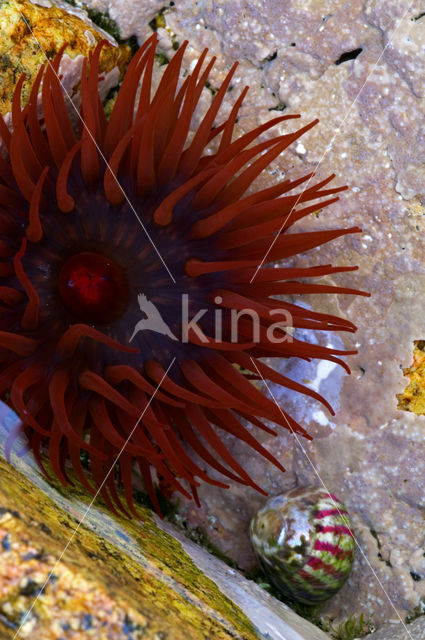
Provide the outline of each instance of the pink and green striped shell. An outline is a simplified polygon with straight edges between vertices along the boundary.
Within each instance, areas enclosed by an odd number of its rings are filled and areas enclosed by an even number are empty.
[[[266,575],[279,591],[288,599],[308,604],[319,603],[329,598],[337,592],[347,580],[353,564],[355,544],[347,511],[339,499],[321,489],[308,487],[293,489],[286,493],[272,498],[254,515],[250,527],[251,543]]]

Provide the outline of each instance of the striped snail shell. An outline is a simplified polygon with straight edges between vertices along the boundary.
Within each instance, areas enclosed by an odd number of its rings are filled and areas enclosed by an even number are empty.
[[[337,497],[319,488],[311,487],[298,487],[268,500],[266,504],[254,515],[250,527],[250,537],[255,552],[266,575],[280,592],[288,599],[308,604],[319,603],[331,597],[340,589],[348,577],[353,563],[355,543],[348,515],[344,506]]]

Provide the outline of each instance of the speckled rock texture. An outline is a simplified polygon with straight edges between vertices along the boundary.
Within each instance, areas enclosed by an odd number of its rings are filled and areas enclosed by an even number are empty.
[[[161,50],[169,56],[175,43],[190,39],[186,60],[188,69],[206,45],[219,58],[209,83],[214,90],[235,60],[240,62],[229,95],[230,105],[246,83],[251,87],[238,123],[240,133],[280,113],[302,112],[302,124],[318,116],[321,123],[275,163],[258,184],[270,184],[284,172],[289,178],[316,169],[318,178],[335,171],[338,183],[347,183],[350,189],[326,212],[301,223],[305,229],[360,225],[364,233],[342,239],[300,258],[298,264],[358,264],[360,271],[333,279],[371,291],[372,299],[326,296],[303,300],[317,309],[347,315],[359,328],[357,335],[304,335],[310,339],[358,350],[358,355],[350,358],[352,377],[325,363],[288,363],[284,368],[298,380],[306,381],[330,400],[337,413],[332,418],[314,401],[275,391],[277,400],[313,434],[314,442],[299,441],[283,430],[276,439],[257,434],[288,470],[283,475],[239,442],[224,440],[253,478],[273,495],[298,485],[322,483],[343,500],[352,516],[358,548],[353,573],[341,592],[322,608],[322,614],[342,619],[362,613],[372,617],[377,627],[385,621],[402,619],[425,598],[425,553],[424,498],[425,418],[397,410],[397,396],[407,384],[402,369],[411,365],[414,340],[424,339],[425,255],[425,77],[423,72],[425,40],[425,0],[234,0],[179,0],[164,12],[158,24]],[[208,486],[200,490],[202,509],[184,503],[180,510],[191,526],[201,526],[216,545],[245,569],[255,562],[248,537],[248,521],[264,499],[254,492],[235,485],[225,492]],[[103,0],[126,36],[133,30],[142,40],[150,30],[148,23],[162,4],[141,0],[124,4],[119,0]]]
[[[406,625],[400,623],[383,625],[377,632],[365,637],[369,640],[425,640],[425,617],[421,617]]]
[[[87,2],[81,3],[92,9],[108,15],[112,20],[116,21],[119,26],[120,34],[122,38],[128,38],[134,35],[141,41],[151,35],[152,31],[149,24],[167,3],[162,0],[134,0],[130,2],[127,0],[90,0]]]

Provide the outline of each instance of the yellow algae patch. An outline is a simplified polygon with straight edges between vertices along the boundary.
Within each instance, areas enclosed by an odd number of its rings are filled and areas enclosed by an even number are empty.
[[[10,638],[19,629],[19,636],[24,639],[37,637],[37,640],[56,640],[60,638],[76,638],[94,637],[98,640],[122,640],[127,629],[131,630],[133,640],[144,640],[150,636],[145,633],[148,623],[148,619],[128,603],[110,592],[98,581],[85,578],[77,568],[63,561],[56,562],[55,556],[46,552],[39,542],[35,542],[15,513],[3,509],[0,513],[0,638],[4,627],[11,629]]]
[[[403,374],[411,381],[403,393],[397,395],[398,402],[398,409],[412,412],[418,415],[425,415],[425,340],[419,340],[414,342],[413,362],[412,367],[404,369]]]
[[[33,81],[41,65],[46,63],[46,58],[51,59],[56,55],[63,45],[67,44],[65,51],[65,59],[72,61],[79,56],[88,56],[94,49],[99,41],[108,38],[111,43],[112,38],[97,28],[88,18],[84,20],[70,7],[69,11],[46,0],[33,0],[0,0],[0,114],[5,115],[11,111],[11,102],[15,87],[22,74],[27,74],[22,93],[24,105],[28,98]],[[117,79],[123,72],[131,56],[130,46],[113,44],[114,46],[105,47],[101,54],[100,68],[101,74],[106,74],[117,68]],[[78,73],[75,81],[78,83]]]
[[[64,487],[53,477],[47,483],[36,468],[23,458],[15,460],[25,476],[2,459],[0,441],[0,640],[12,640],[20,625],[24,625],[20,633],[22,640],[86,640],[92,637],[96,640],[163,640],[258,640],[259,636],[252,624],[243,613],[194,563],[177,540],[158,526],[149,509],[138,504],[140,520],[129,520],[119,515],[112,515],[99,498],[87,511],[90,499],[78,485]],[[33,603],[33,608],[25,620],[25,613]],[[75,481],[72,471],[67,469],[71,480]],[[70,540],[66,553],[61,554]],[[52,470],[46,460],[49,475]]]

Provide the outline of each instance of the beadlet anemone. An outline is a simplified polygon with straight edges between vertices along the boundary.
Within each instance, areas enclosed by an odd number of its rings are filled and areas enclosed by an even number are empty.
[[[350,289],[309,282],[309,278],[350,270],[356,267],[317,266],[304,269],[274,264],[359,229],[289,232],[294,222],[335,201],[341,188],[326,188],[334,176],[309,186],[311,174],[246,194],[249,185],[280,153],[314,125],[315,121],[297,131],[258,141],[260,136],[276,125],[296,116],[282,115],[235,139],[234,130],[246,87],[222,123],[219,112],[236,67],[231,69],[191,138],[193,116],[215,60],[206,61],[205,50],[191,73],[180,79],[185,44],[180,47],[168,65],[155,92],[151,89],[157,37],[151,36],[133,57],[108,120],[97,91],[100,45],[82,67],[80,125],[75,128],[58,76],[61,54],[39,71],[27,105],[21,106],[22,77],[13,97],[12,132],[0,118],[0,131],[5,151],[0,159],[0,300],[0,392],[19,416],[30,447],[42,468],[42,453],[47,452],[54,472],[65,485],[70,464],[81,482],[93,493],[81,461],[83,450],[87,453],[95,486],[100,487],[107,476],[101,493],[109,505],[122,507],[115,483],[122,485],[129,508],[133,511],[132,475],[136,466],[155,507],[159,510],[152,474],[185,496],[197,498],[199,480],[226,488],[227,484],[208,475],[209,466],[231,480],[260,489],[223,443],[220,433],[227,432],[240,439],[284,471],[279,461],[256,440],[246,422],[273,434],[270,421],[308,438],[304,429],[261,391],[254,381],[263,378],[326,403],[321,396],[266,365],[264,358],[325,358],[346,366],[337,356],[350,353],[292,339],[281,327],[279,340],[269,341],[267,331],[276,320],[271,312],[284,309],[291,316],[293,327],[333,331],[356,331],[350,321],[309,310],[290,301],[293,294],[355,292]],[[231,340],[229,321],[223,320],[221,341],[213,336],[215,312],[250,309],[258,315],[260,340],[253,341],[253,318],[239,317],[238,340]],[[158,331],[133,331],[142,316],[138,303],[141,295],[154,306],[174,337]],[[202,309],[203,315],[182,341],[181,300],[186,297],[191,319]],[[10,433],[6,447],[9,456],[17,432]],[[122,448],[114,473],[107,475]]]

